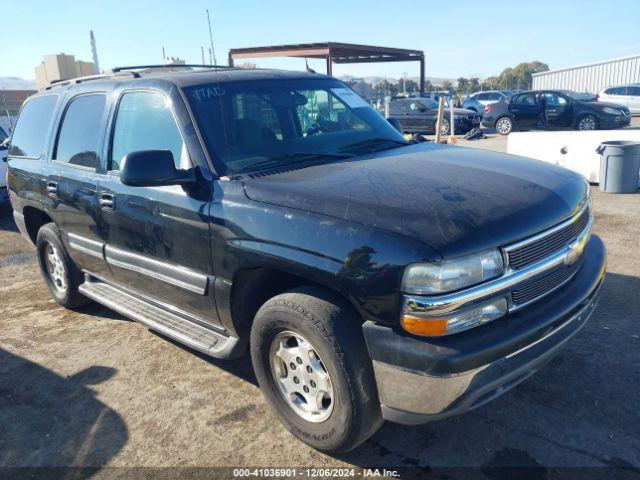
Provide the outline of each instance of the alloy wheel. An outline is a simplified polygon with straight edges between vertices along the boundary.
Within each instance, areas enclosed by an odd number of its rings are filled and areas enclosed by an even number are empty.
[[[587,116],[582,118],[579,122],[578,127],[579,130],[595,130],[596,128],[596,124],[595,120],[591,117]]]
[[[58,292],[63,293],[67,291],[67,278],[66,269],[59,251],[57,248],[50,243],[47,243],[45,249],[44,256],[48,275],[51,283]]]
[[[285,402],[302,418],[310,422],[317,423],[327,420],[332,413],[335,399],[331,379],[323,361],[312,344],[299,334],[289,331],[285,331],[278,334],[271,344],[269,356],[272,374],[279,391]]]
[[[497,132],[500,134],[504,135],[509,134],[512,128],[512,124],[511,121],[507,118],[503,118],[499,120],[498,121],[495,127]]]

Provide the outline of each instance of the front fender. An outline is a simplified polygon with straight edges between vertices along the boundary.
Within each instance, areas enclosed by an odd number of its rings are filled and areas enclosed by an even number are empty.
[[[221,182],[214,188],[221,196],[212,203],[211,216],[214,268],[216,275],[230,282],[238,271],[250,268],[264,267],[288,273],[337,291],[350,301],[365,319],[388,323],[397,322],[400,305],[399,287],[404,269],[408,264],[440,259],[439,255],[421,242],[390,232],[343,220],[301,210],[253,201],[245,197],[240,181]]]

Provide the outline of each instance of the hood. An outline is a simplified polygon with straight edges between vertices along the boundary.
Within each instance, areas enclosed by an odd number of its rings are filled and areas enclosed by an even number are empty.
[[[582,204],[587,194],[587,183],[576,173],[542,162],[521,157],[470,148],[423,143],[370,155],[279,173],[243,177],[246,195],[253,200],[317,213],[397,233],[420,241],[448,257],[508,244],[539,232],[570,217]]]
[[[613,108],[623,111],[627,111],[629,109],[628,108],[622,105],[614,103],[597,101],[593,101],[595,102],[581,102],[585,105],[593,107],[601,110],[606,107]]]

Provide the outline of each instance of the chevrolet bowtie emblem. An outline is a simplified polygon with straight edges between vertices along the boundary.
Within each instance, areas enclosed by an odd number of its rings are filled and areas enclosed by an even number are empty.
[[[570,244],[564,260],[565,265],[569,266],[574,264],[581,256],[585,246],[587,242],[588,236],[586,235],[583,237],[578,239]]]

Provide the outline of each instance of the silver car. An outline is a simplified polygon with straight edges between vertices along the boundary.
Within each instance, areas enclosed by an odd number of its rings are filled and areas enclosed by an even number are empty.
[[[506,90],[494,90],[492,91],[476,92],[468,97],[463,103],[463,108],[475,111],[481,115],[483,114],[485,108],[489,105],[511,97],[513,92]]]
[[[614,103],[626,106],[632,114],[640,114],[640,84],[630,84],[628,85],[614,86],[606,88],[597,94],[597,101]]]

